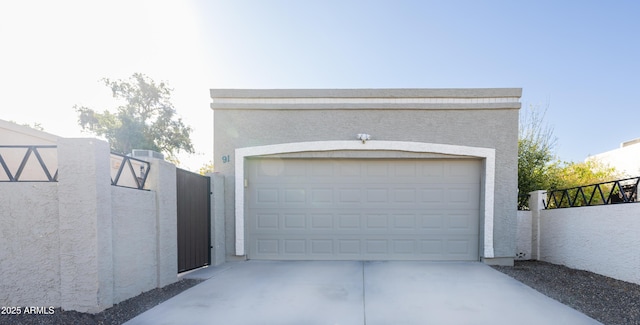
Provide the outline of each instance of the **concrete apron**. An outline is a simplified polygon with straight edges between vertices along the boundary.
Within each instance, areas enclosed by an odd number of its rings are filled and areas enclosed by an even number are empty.
[[[218,267],[199,270],[188,276],[209,279],[131,320],[125,324],[297,324],[528,324],[601,324],[596,321],[568,307],[481,263],[473,262],[424,262],[402,261],[376,262],[344,261],[249,261],[228,263]]]

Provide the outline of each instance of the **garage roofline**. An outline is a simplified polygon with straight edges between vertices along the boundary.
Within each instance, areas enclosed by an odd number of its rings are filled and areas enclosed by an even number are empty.
[[[354,150],[371,151],[401,151],[427,153],[434,153],[482,158],[485,160],[484,177],[484,206],[482,212],[484,221],[483,242],[483,258],[494,258],[493,234],[494,210],[495,164],[495,149],[443,144],[416,142],[392,141],[379,141],[371,140],[363,144],[359,141],[322,141],[289,143],[239,148],[235,150],[235,249],[237,257],[246,255],[245,244],[245,217],[244,208],[245,189],[244,185],[245,175],[245,158],[276,154],[316,151]]]
[[[272,109],[283,110],[338,109],[342,110],[365,109],[381,109],[385,110],[394,109],[416,110],[441,109],[518,109],[522,106],[519,100],[522,93],[522,88],[479,88],[475,89],[210,89],[212,102],[210,107],[214,110],[268,110]]]
[[[395,88],[377,89],[373,88],[371,89],[210,89],[210,94],[211,98],[310,98],[486,98],[509,97],[517,101],[522,96],[522,88],[436,88],[432,89],[416,88]]]

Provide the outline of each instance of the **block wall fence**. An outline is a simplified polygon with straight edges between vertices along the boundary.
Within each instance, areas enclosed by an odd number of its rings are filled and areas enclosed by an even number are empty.
[[[546,197],[546,191],[530,192],[530,211],[518,211],[517,219],[518,238],[516,246],[516,258],[521,259],[533,259],[566,266],[571,268],[589,271],[623,281],[640,284],[640,214],[640,204],[633,203],[554,209],[544,209],[543,201]]]
[[[0,270],[0,306],[50,306],[82,312],[97,313],[115,304],[149,290],[165,286],[177,281],[176,166],[163,160],[146,158],[151,164],[145,190],[112,186],[110,179],[110,152],[108,143],[95,139],[75,139],[61,138],[57,140],[58,182],[0,182]]]

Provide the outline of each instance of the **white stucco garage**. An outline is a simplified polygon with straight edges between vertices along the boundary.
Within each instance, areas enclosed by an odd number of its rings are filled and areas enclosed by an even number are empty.
[[[211,91],[214,114],[214,146],[216,171],[225,177],[225,242],[228,258],[287,260],[483,260],[488,263],[511,264],[515,253],[515,217],[514,203],[517,192],[517,121],[521,89],[436,89],[300,90],[215,90]],[[361,140],[357,134],[369,133],[369,139]]]

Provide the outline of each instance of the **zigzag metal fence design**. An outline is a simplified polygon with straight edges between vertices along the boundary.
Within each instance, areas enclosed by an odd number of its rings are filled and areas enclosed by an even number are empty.
[[[132,188],[143,190],[145,185],[150,168],[150,163],[146,161],[123,155],[111,152],[111,185]]]
[[[518,204],[517,209],[520,211],[526,211],[530,210],[529,205],[530,195],[528,194],[519,194],[518,197]]]
[[[0,145],[0,182],[58,182],[57,145]],[[144,189],[150,167],[150,163],[139,159],[115,153],[111,153],[111,184],[115,186],[125,187],[139,189]]]
[[[57,182],[58,177],[57,158],[57,147],[54,145],[0,145],[0,164],[2,171],[0,171],[0,182]]]
[[[547,192],[547,199],[544,203],[546,209],[577,207],[637,202],[638,186],[640,183],[640,177],[623,179],[607,182],[566,189],[555,190]]]

